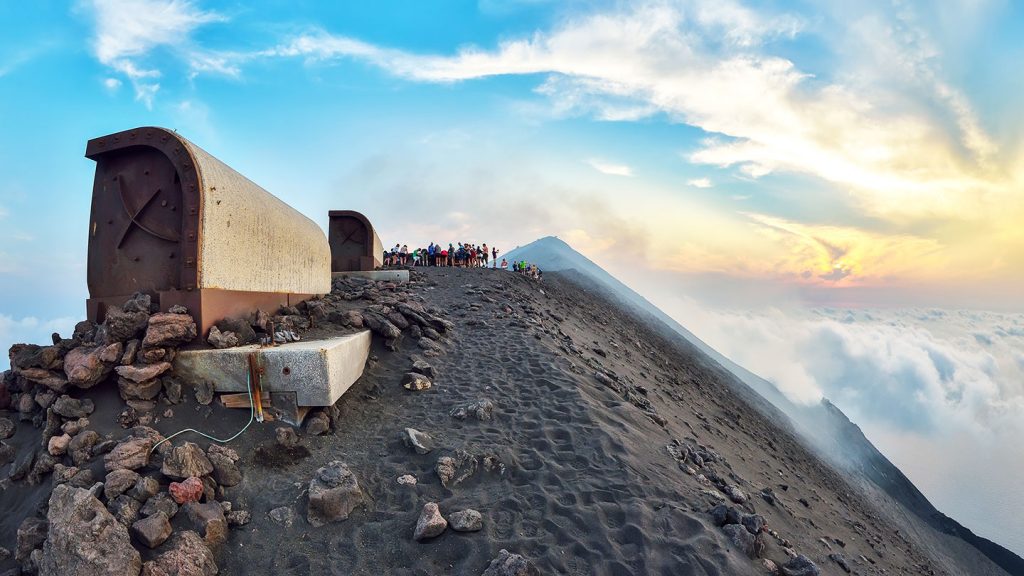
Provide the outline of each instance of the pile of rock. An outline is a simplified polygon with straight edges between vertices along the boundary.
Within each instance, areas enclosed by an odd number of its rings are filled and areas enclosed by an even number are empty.
[[[207,575],[217,571],[213,553],[227,538],[229,526],[246,524],[250,517],[248,512],[235,509],[224,497],[224,488],[237,485],[242,479],[237,463],[239,455],[229,448],[213,444],[204,450],[194,443],[170,444],[153,428],[139,426],[132,429],[103,456],[103,465],[107,473],[102,482],[93,482],[88,468],[81,471],[58,464],[54,472],[55,487],[51,496],[46,519],[28,518],[19,530],[18,559],[24,571],[46,574],[137,574],[141,568],[145,574]],[[142,565],[137,547],[161,550],[161,555]],[[184,514],[186,529],[174,534],[170,520]]]
[[[197,334],[196,323],[183,307],[175,307],[166,313],[154,313],[150,296],[137,293],[122,307],[108,307],[104,322],[98,325],[85,321],[77,325],[71,338],[65,339],[54,333],[52,346],[17,344],[10,348],[11,369],[0,378],[0,401],[9,398],[9,404],[17,410],[20,418],[44,429],[43,445],[50,449],[52,436],[58,436],[50,451],[53,456],[61,456],[72,442],[64,436],[74,436],[61,428],[67,421],[84,419],[92,412],[93,406],[90,400],[76,400],[73,396],[77,390],[87,390],[115,377],[122,397],[128,405],[125,416],[126,428],[139,422],[147,424],[145,419],[136,420],[139,413],[152,411],[162,390],[171,402],[180,401],[180,384],[172,381],[169,374],[178,346],[193,340]],[[86,420],[74,426],[80,430],[89,425]]]

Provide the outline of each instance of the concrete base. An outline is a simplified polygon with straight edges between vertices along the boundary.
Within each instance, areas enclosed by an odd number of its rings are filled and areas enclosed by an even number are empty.
[[[380,281],[402,283],[409,281],[409,270],[376,270],[372,271],[358,271],[332,272],[332,277],[335,278],[348,276],[365,278],[376,281]]]
[[[248,355],[255,350],[261,354],[265,371],[262,381],[263,390],[269,392],[295,392],[298,406],[332,406],[362,374],[369,352],[371,341],[370,331],[365,330],[356,334],[324,340],[302,341],[264,348],[254,345],[224,349],[192,350],[179,350],[174,362],[174,371],[186,381],[212,383],[216,392],[247,392]]]

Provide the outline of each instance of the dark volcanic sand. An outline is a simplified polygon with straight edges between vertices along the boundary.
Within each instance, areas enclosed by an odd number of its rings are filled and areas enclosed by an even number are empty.
[[[456,324],[441,356],[427,359],[439,372],[431,389],[412,393],[399,385],[419,347],[406,335],[396,353],[386,350],[378,337],[366,373],[340,401],[339,429],[321,438],[300,433],[309,456],[259,461],[256,447],[273,445],[275,424],[255,425],[231,446],[242,455],[243,484],[225,490],[225,498],[254,515],[251,524],[233,530],[217,558],[223,574],[480,574],[502,547],[531,559],[544,574],[765,574],[764,568],[733,547],[706,512],[723,497],[715,487],[684,471],[665,447],[674,440],[710,447],[724,458],[712,468],[750,497],[749,506],[766,517],[770,527],[818,565],[823,574],[845,574],[827,555],[840,552],[860,574],[1003,574],[971,549],[953,548],[898,514],[875,507],[883,502],[850,485],[797,442],[790,433],[737,398],[722,381],[732,376],[691,348],[666,339],[595,292],[587,291],[559,274],[547,274],[543,283],[494,270],[431,269],[415,272],[412,290]],[[314,529],[306,520],[306,490],[315,470],[332,460],[344,460],[355,473],[369,500],[347,520]],[[247,411],[198,406],[187,391],[188,403],[172,407],[176,416],[153,425],[166,435],[188,425],[229,436],[248,419]],[[423,543],[412,540],[413,528],[425,502],[438,502],[443,515],[469,507],[483,513],[483,531],[472,533],[447,532]],[[0,543],[13,551],[15,528],[48,497],[49,479],[31,489],[17,483],[1,495],[4,513]],[[496,456],[506,467],[504,474],[480,469],[466,481],[445,489],[434,470],[437,459],[457,451]],[[96,401],[107,405],[91,418],[95,430],[120,434],[114,419],[123,406],[114,389]],[[488,421],[453,419],[451,409],[483,398],[494,401],[494,418]],[[437,447],[423,456],[404,445],[398,434],[408,426],[433,435]],[[764,556],[782,564],[788,559],[776,538],[766,534]],[[292,506],[297,520],[285,528],[268,517],[270,509]],[[608,387],[593,376],[597,370],[615,373],[621,384]],[[645,398],[666,422],[663,428],[641,409]],[[22,423],[12,443],[39,433]],[[778,501],[772,507],[757,494],[772,487]],[[417,486],[399,486],[397,478],[408,473],[418,478]],[[206,447],[207,439],[185,437]]]

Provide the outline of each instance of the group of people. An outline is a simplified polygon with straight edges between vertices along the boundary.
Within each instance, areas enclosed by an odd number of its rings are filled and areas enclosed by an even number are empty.
[[[489,249],[486,243],[481,246],[475,246],[469,243],[449,244],[446,249],[442,244],[431,243],[428,247],[409,249],[408,245],[397,244],[390,250],[384,252],[383,261],[384,266],[432,266],[487,267],[490,262],[492,267],[497,268],[498,249],[493,247]],[[507,263],[503,261],[503,267],[507,268]]]
[[[383,266],[476,267],[509,270],[509,262],[503,258],[498,262],[499,250],[484,243],[480,247],[469,243],[448,244],[445,248],[442,244],[431,243],[428,247],[409,249],[408,245],[397,244],[383,254]],[[521,261],[514,261],[511,266],[513,271],[537,280],[542,279],[542,272],[536,265]]]
[[[513,261],[513,271],[517,272],[528,277],[538,280],[542,280],[542,272],[538,266],[524,261]],[[507,268],[507,263],[503,263],[503,268]]]

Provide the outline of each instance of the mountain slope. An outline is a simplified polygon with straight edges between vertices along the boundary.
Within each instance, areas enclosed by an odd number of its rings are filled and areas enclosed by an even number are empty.
[[[799,406],[789,401],[775,386],[738,365],[716,351],[640,295],[558,238],[546,237],[510,252],[505,256],[510,260],[523,260],[538,265],[543,271],[572,271],[601,286],[617,299],[636,311],[654,318],[725,368],[747,386],[733,390],[767,415],[778,416],[778,409],[787,416],[801,436],[823,456],[840,469],[857,473],[859,479],[869,482],[925,523],[940,532],[968,543],[1011,574],[1024,574],[1024,559],[999,545],[974,533],[936,509],[902,472],[886,458],[840,410],[826,399],[816,406]]]

